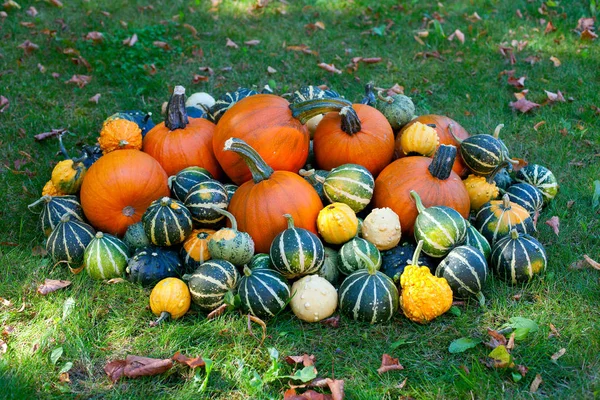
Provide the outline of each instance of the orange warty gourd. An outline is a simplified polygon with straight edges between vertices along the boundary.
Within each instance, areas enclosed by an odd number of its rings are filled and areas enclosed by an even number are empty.
[[[252,172],[252,179],[239,187],[233,195],[227,210],[236,217],[239,231],[247,232],[253,238],[256,253],[269,253],[271,243],[276,236],[287,228],[287,219],[280,217],[285,214],[291,215],[297,228],[303,228],[317,234],[316,222],[318,213],[323,207],[320,197],[310,184],[297,174],[287,171],[273,171],[254,149],[240,139],[232,138],[225,142],[224,149],[239,154],[245,161]],[[227,116],[228,110],[223,118]]]
[[[188,118],[185,108],[185,89],[181,86],[176,86],[167,106],[167,117],[165,121],[157,125],[148,132],[144,138],[142,150],[149,154],[157,160],[169,176],[174,175],[186,167],[197,166],[205,168],[218,180],[223,177],[223,172],[212,149],[212,143],[215,127],[213,123],[203,118]]]
[[[410,194],[411,189],[418,192],[425,207],[437,206],[441,205],[450,207],[459,212],[463,217],[468,218],[470,210],[470,199],[466,187],[458,175],[451,170],[457,152],[456,147],[449,145],[440,145],[433,158],[419,156],[407,157],[396,160],[383,170],[376,180],[372,202],[374,208],[389,207],[399,216],[402,234],[412,235],[414,224],[418,214],[417,207]]]
[[[281,97],[269,94],[259,94],[244,98],[227,110],[217,124],[213,140],[213,150],[221,166],[227,175],[235,184],[239,185],[251,179],[252,175],[243,158],[234,152],[224,151],[225,142],[232,137],[238,138],[250,145],[271,168],[277,171],[282,170],[295,172],[304,166],[308,156],[309,144],[310,139],[308,129],[292,116],[288,101]]]
[[[406,156],[402,148],[401,141],[402,136],[405,131],[417,122],[427,125],[430,124],[435,125],[439,140],[439,145],[452,145],[460,147],[460,143],[457,142],[449,131],[448,127],[451,123],[453,131],[457,138],[461,139],[465,139],[471,135],[459,124],[451,118],[441,115],[429,114],[419,116],[411,121],[406,125],[402,129],[398,134],[395,141],[394,150],[394,158],[401,158]],[[455,160],[452,170],[462,178],[464,178],[470,173],[459,154]]]
[[[137,150],[126,149],[112,152],[100,157],[88,170],[81,188],[80,197],[83,210],[86,217],[93,226],[102,231],[110,234],[122,236],[126,232],[128,226],[141,220],[142,215],[151,202],[164,196],[169,196],[170,192],[167,183],[168,177],[166,173],[157,161],[149,155]]]

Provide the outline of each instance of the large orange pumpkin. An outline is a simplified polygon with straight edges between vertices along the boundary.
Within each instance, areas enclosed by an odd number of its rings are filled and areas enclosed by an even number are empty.
[[[308,129],[292,116],[288,101],[281,97],[269,94],[259,94],[244,98],[227,110],[217,124],[213,140],[213,150],[221,166],[227,175],[235,184],[239,185],[251,179],[252,175],[244,160],[237,153],[224,151],[225,142],[232,137],[241,139],[253,148],[269,166],[275,170],[297,171],[304,166],[308,155],[309,145],[309,136]]]
[[[394,159],[405,157],[405,155],[402,149],[401,138],[404,132],[415,123],[419,122],[426,125],[429,124],[435,125],[439,140],[439,145],[452,145],[460,147],[460,143],[457,142],[449,131],[448,126],[452,123],[452,129],[457,138],[461,139],[465,139],[471,135],[457,122],[450,118],[442,115],[429,114],[419,116],[411,121],[406,125],[402,129],[398,134],[395,141],[394,150]],[[462,178],[464,178],[470,173],[459,154],[456,158],[452,169]]]
[[[81,187],[80,197],[82,208],[87,219],[97,230],[116,235],[123,236],[128,226],[141,220],[142,215],[151,202],[164,196],[169,196],[170,192],[167,184],[168,176],[158,162],[149,155],[138,150],[126,149],[108,153],[97,160],[88,170]]]
[[[470,215],[470,199],[466,187],[458,175],[451,170],[457,152],[456,147],[449,145],[440,145],[433,158],[420,156],[404,157],[393,162],[381,172],[375,183],[373,199],[373,208],[389,207],[399,216],[402,233],[412,235],[414,224],[418,214],[417,206],[410,194],[411,189],[418,192],[425,207],[444,205],[453,208],[466,218]]]
[[[167,117],[165,121],[157,125],[148,132],[144,138],[142,150],[149,154],[157,160],[169,176],[174,175],[186,167],[197,166],[205,168],[217,179],[223,178],[223,173],[212,149],[212,143],[215,127],[213,123],[203,118],[188,118],[185,108],[185,89],[181,86],[176,86],[167,106]]]
[[[311,185],[297,174],[287,171],[275,171],[262,160],[258,153],[242,140],[235,138],[231,138],[225,142],[224,150],[238,153],[245,161],[252,172],[252,179],[240,186],[232,196],[228,209],[235,217],[238,223],[238,230],[246,232],[251,236],[255,244],[256,253],[269,253],[270,246],[275,236],[287,228],[287,223],[283,215],[287,213],[291,215],[297,228],[303,228],[317,234],[316,222],[318,214],[323,207],[320,197]]]
[[[304,122],[318,114],[327,113],[319,123],[314,133],[313,144],[315,158],[318,168],[325,170],[330,170],[341,165],[350,163],[364,166],[375,178],[392,160],[394,149],[394,135],[390,124],[382,113],[373,107],[363,104],[353,104],[345,99],[317,99],[295,104],[291,107],[294,115]]]

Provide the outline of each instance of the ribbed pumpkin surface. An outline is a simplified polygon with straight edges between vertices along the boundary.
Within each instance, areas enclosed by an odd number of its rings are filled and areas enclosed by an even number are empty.
[[[201,225],[212,225],[222,220],[224,216],[211,208],[212,206],[224,209],[228,207],[228,198],[227,191],[221,183],[215,180],[207,180],[197,184],[191,188],[185,200],[185,205],[191,213],[194,221]]]
[[[192,230],[192,217],[190,211],[180,201],[171,199],[167,197],[152,202],[142,217],[142,223],[146,234],[152,243],[159,246],[169,246],[183,242]]]
[[[462,142],[460,148],[460,154],[464,162],[472,172],[479,175],[486,176],[493,172],[503,161],[505,157],[504,148],[499,140],[490,135],[484,134],[480,134],[469,137]]]
[[[466,234],[466,221],[458,212],[451,208],[443,206],[435,206],[427,208],[419,214],[415,222],[415,237],[417,241],[424,240],[423,252],[432,257],[444,257],[451,249],[459,244],[463,241]]]
[[[151,286],[164,278],[173,277],[179,277],[182,273],[182,265],[178,254],[176,251],[161,247],[152,246],[148,246],[138,250],[129,260],[126,270],[127,276],[130,281],[145,286]]]
[[[491,258],[491,265],[495,274],[501,278],[514,284],[529,281],[534,275],[542,273],[546,269],[547,263],[547,258],[545,250],[541,243],[528,234],[518,233],[514,231],[507,236],[499,240],[493,248]]]
[[[170,177],[168,181],[173,197],[183,202],[192,187],[199,183],[210,179],[214,179],[211,173],[203,167],[190,166],[180,171],[175,175]]]
[[[491,247],[489,243],[485,237],[472,225],[467,221],[467,230],[464,242],[463,244],[467,246],[471,246],[481,251],[484,256],[486,260],[489,260],[491,253]]]
[[[238,292],[241,301],[242,309],[245,313],[249,313],[261,318],[271,317],[281,311],[285,307],[290,296],[290,289],[288,284],[283,275],[276,271],[271,269],[261,268],[256,268],[243,275],[240,279]]]
[[[64,215],[69,215],[71,219],[76,219],[83,222],[83,210],[79,201],[75,195],[66,195],[64,196],[49,196],[44,203],[40,217],[41,226],[46,236],[49,236],[52,231],[60,221]]]
[[[83,261],[85,249],[96,233],[93,227],[81,221],[74,219],[72,220],[68,217],[63,217],[63,220],[57,225],[48,238],[46,244],[46,249],[51,256],[54,262],[64,261],[68,262],[70,266],[77,268]]]
[[[99,280],[115,278],[123,276],[128,263],[129,249],[125,243],[115,236],[98,232],[86,248],[84,255],[84,267],[91,278]]]
[[[492,201],[483,206],[476,215],[475,221],[474,225],[493,247],[499,239],[509,234],[512,229],[516,229],[519,233],[532,233],[536,231],[533,222],[528,211],[519,205],[509,201],[506,194],[503,200]]]
[[[323,184],[323,189],[326,196],[331,203],[340,202],[349,205],[355,212],[359,212],[368,205],[373,195],[374,182],[373,175],[363,166],[356,164],[345,164],[333,169],[327,176]]]
[[[236,290],[240,276],[235,266],[230,262],[223,260],[210,260],[201,265],[189,278],[188,283],[193,302],[199,306],[203,311],[211,311],[223,304],[224,298],[227,292]]]
[[[481,251],[471,246],[460,246],[455,248],[441,261],[436,270],[436,276],[445,278],[450,286],[452,290],[454,298],[463,299],[472,296],[479,296],[487,278],[488,274],[488,266],[485,257]]]
[[[379,270],[382,260],[379,250],[371,243],[364,239],[357,237],[344,244],[340,250],[339,255],[339,261],[338,268],[342,274],[349,275],[358,270],[367,268],[367,262],[361,257],[366,257],[374,267],[375,269]]]
[[[544,203],[544,198],[542,192],[536,187],[528,183],[516,183],[518,184],[511,185],[506,192],[508,194],[510,201],[519,205],[526,209],[532,217],[537,212],[538,214],[542,210]]]

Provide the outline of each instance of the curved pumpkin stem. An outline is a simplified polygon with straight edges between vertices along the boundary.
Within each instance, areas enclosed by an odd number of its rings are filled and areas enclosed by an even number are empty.
[[[500,131],[504,126],[504,124],[501,124],[497,125],[494,131],[493,136],[494,138],[499,139],[499,135]]]
[[[373,91],[374,87],[374,86],[373,82],[369,82],[365,87],[365,96],[361,99],[360,103],[368,105],[373,107],[376,105],[377,99]]]
[[[62,133],[58,135],[59,144],[59,148],[65,159],[69,159],[71,158],[68,153],[66,149],[62,140]]]
[[[424,244],[423,240],[419,240],[419,241],[416,248],[412,258],[411,263],[410,265],[419,266],[418,264],[418,260],[420,256],[421,250],[422,252],[423,242]]]
[[[356,112],[352,107],[352,102],[341,98],[325,98],[323,99],[314,99],[301,102],[290,105],[293,117],[297,119],[303,124],[315,116],[329,112],[338,112],[342,118],[341,129],[348,134],[353,135],[361,130],[361,124]]]
[[[244,265],[243,270],[244,275],[247,277],[251,276],[252,274],[252,270],[246,265]]]
[[[440,145],[437,150],[433,157],[432,161],[428,168],[431,175],[436,178],[442,180],[446,180],[451,174],[453,165],[457,154],[457,150],[455,146],[451,145]]]
[[[169,312],[163,311],[157,320],[150,323],[150,326],[153,327],[158,325],[163,321],[171,317],[171,315]]]
[[[183,129],[190,123],[185,108],[185,88],[182,86],[176,86],[170,99],[167,105],[167,117],[165,121],[165,126],[170,130]]]
[[[274,171],[262,158],[258,152],[245,142],[238,138],[230,138],[225,143],[223,150],[226,151],[233,151],[243,158],[251,172],[254,182],[257,183],[270,178]]]
[[[515,240],[519,238],[519,233],[516,229],[512,229],[510,232],[511,239]]]
[[[49,203],[52,199],[52,196],[48,195],[44,195],[39,199],[33,203],[32,203],[27,206],[30,211],[34,213],[33,208],[39,204],[43,202]]]
[[[455,135],[453,127],[453,123],[449,123],[451,124],[448,124],[448,128],[447,128],[454,140],[459,144],[461,144],[463,140],[459,138]]]
[[[383,96],[381,89],[379,92],[378,90],[377,97],[378,99],[385,102],[389,104],[392,104],[394,101],[393,97],[389,96]]]
[[[366,265],[366,268],[369,274],[372,275],[376,274],[377,271],[376,266],[370,258],[365,255],[362,251],[357,251],[356,254]]]
[[[219,208],[215,206],[211,206],[209,207],[220,214],[224,215],[230,222],[232,226],[231,229],[237,231],[237,222],[234,216],[229,212],[223,209]]]
[[[293,218],[291,214],[285,214],[283,215],[286,219],[288,224],[288,228],[286,229],[295,229],[294,222]]]
[[[425,209],[425,208],[420,197],[416,191],[415,190],[411,190],[410,193],[411,197],[415,200],[416,206],[419,213],[423,212]]]

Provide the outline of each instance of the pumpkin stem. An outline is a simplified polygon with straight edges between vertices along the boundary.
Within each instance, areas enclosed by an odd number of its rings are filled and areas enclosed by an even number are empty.
[[[338,112],[342,118],[341,125],[341,130],[350,135],[352,135],[360,131],[362,128],[359,118],[355,110],[350,106],[344,107]]]
[[[119,147],[123,147],[129,144],[130,143],[126,140],[120,140],[118,144]]]
[[[495,139],[499,139],[499,135],[500,131],[504,126],[504,124],[501,124],[497,125],[494,131],[493,136]]]
[[[368,105],[373,107],[376,105],[377,99],[373,91],[374,86],[373,82],[369,82],[369,83],[365,85],[365,96],[361,99],[360,103]]]
[[[171,201],[171,199],[169,197],[165,196],[160,199],[160,205],[163,206],[168,206]]]
[[[451,145],[440,145],[435,153],[432,161],[428,168],[431,175],[436,178],[442,180],[446,180],[451,174],[453,165],[457,154],[457,150],[455,146]]]
[[[176,176],[177,175],[173,175],[169,177],[167,182],[169,189],[172,189],[173,185],[174,180],[175,182]]]
[[[519,233],[516,229],[512,229],[510,233],[511,239],[515,240],[518,239],[519,235]]]
[[[143,122],[145,125],[150,118],[151,118],[152,114],[153,113],[149,112],[144,116]]]
[[[252,274],[252,270],[246,265],[244,265],[243,270],[244,275],[247,277],[251,276]]]
[[[99,231],[97,233],[96,231],[95,238],[100,239],[102,239],[104,236],[103,232]]]
[[[511,209],[511,203],[510,198],[508,194],[504,194],[502,198],[503,204],[503,209],[507,210]]]
[[[411,190],[410,193],[411,196],[414,200],[416,204],[417,209],[419,213],[423,212],[425,209],[425,208],[420,197],[416,191],[415,190]]]
[[[476,295],[476,297],[478,300],[481,307],[484,307],[485,305],[485,297],[482,292],[478,292]]]
[[[49,203],[52,199],[52,196],[48,195],[44,195],[39,199],[33,203],[32,203],[28,205],[28,209],[32,212],[34,212],[33,209],[34,207],[43,202]]]
[[[295,229],[294,222],[293,218],[291,214],[286,214],[282,215],[286,218],[288,225],[288,229]]]
[[[460,144],[462,143],[463,139],[458,138],[455,134],[454,131],[453,127],[453,123],[450,123],[447,128],[450,133],[456,142]]]
[[[183,274],[185,275],[181,276],[181,280],[184,280],[182,281],[187,282],[192,278],[193,274]]]
[[[419,266],[418,261],[423,245],[424,240],[419,240],[419,241],[416,248],[414,254],[413,252],[413,257],[410,265]]]
[[[377,266],[376,265],[371,258],[368,257],[360,250],[355,253],[366,265],[366,268],[369,274],[372,275],[376,274],[377,270]]]
[[[227,218],[228,218],[232,226],[231,229],[237,231],[237,222],[234,216],[229,212],[223,209],[211,205],[210,208],[219,213],[223,215]]]
[[[59,134],[58,136],[59,144],[59,148],[65,159],[69,159],[71,158],[66,150],[66,149],[62,140],[62,134]]]
[[[251,172],[254,183],[257,183],[270,178],[274,171],[262,158],[258,152],[245,142],[238,138],[230,138],[225,143],[223,150],[226,151],[233,151],[243,158]]]
[[[313,99],[291,104],[289,107],[292,112],[292,116],[297,119],[303,124],[312,118],[318,115],[333,111],[339,111],[345,107],[351,107],[352,103],[346,99],[338,98],[325,98],[323,99]]]
[[[171,317],[171,315],[169,312],[165,311],[163,311],[157,320],[150,323],[150,327],[151,325],[153,327],[158,325],[163,321]]]
[[[377,96],[378,99],[385,102],[389,104],[392,104],[394,101],[393,97],[389,96],[383,96],[381,91],[382,90],[378,91]]]
[[[185,108],[185,88],[182,86],[176,86],[170,99],[167,105],[167,117],[165,121],[165,126],[170,130],[183,129],[190,123]]]

